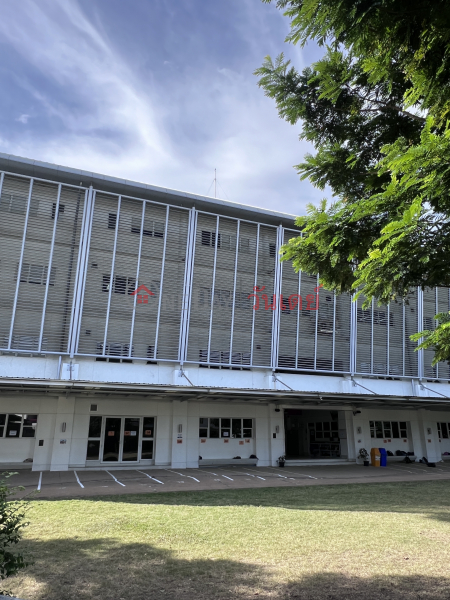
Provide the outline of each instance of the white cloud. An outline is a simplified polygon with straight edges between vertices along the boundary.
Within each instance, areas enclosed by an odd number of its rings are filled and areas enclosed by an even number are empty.
[[[10,143],[7,151],[38,159],[202,194],[206,193],[216,166],[221,187],[232,200],[290,212],[302,212],[305,203],[319,196],[307,183],[300,184],[292,167],[311,148],[298,141],[298,130],[279,120],[273,102],[264,97],[251,73],[272,48],[274,42],[257,41],[257,27],[251,23],[252,17],[267,7],[246,2],[249,23],[253,28],[250,33],[243,28],[242,35],[251,36],[250,55],[242,68],[235,70],[209,61],[207,56],[196,64],[182,64],[183,39],[179,43],[176,75],[169,79],[174,63],[169,56],[149,56],[149,62],[166,66],[164,81],[156,70],[145,78],[99,25],[88,19],[77,0],[39,0],[4,4],[0,33],[33,71],[50,84],[38,85],[22,75],[19,80],[25,93],[35,101],[45,117],[53,123],[52,134],[46,136],[27,128],[27,134]],[[29,114],[22,114],[17,120],[24,124],[28,122]],[[251,64],[261,45],[261,60]],[[33,112],[33,126],[39,120]]]

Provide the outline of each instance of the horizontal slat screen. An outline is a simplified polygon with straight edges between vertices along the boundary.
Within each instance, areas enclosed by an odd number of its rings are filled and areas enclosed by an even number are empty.
[[[98,193],[95,197],[90,245],[86,269],[86,281],[78,348],[80,354],[129,358],[145,358],[149,360],[178,360],[180,335],[181,312],[189,215],[188,211],[147,202]]]
[[[0,322],[0,347],[33,352],[67,352],[70,330],[73,293],[77,271],[78,254],[85,199],[85,189],[61,186],[56,184],[5,175],[0,200],[0,231],[2,288],[0,292],[1,311]]]
[[[421,329],[435,328],[434,314],[450,310],[449,288],[411,292],[406,302],[362,309],[363,297],[353,307],[349,294],[337,295],[322,288],[317,293],[318,276],[295,272],[289,262],[279,262],[279,247],[300,232],[232,218],[91,190],[84,188],[2,173],[0,203],[0,351],[70,353],[106,358],[178,361],[240,369],[259,367],[298,371],[365,374],[386,377],[419,377],[419,362],[425,378],[450,380],[449,365],[445,362],[432,366],[433,350],[418,353],[409,336]]]

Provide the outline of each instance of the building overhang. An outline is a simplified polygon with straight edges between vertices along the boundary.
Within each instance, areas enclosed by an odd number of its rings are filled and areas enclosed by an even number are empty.
[[[217,387],[213,388],[205,386],[146,384],[105,383],[82,381],[73,381],[49,380],[41,381],[22,379],[13,379],[1,378],[0,383],[0,398],[17,394],[28,396],[42,395],[55,397],[70,396],[123,400],[138,398],[159,401],[228,402],[234,403],[273,404],[281,407],[288,406],[299,406],[317,408],[338,407],[355,411],[362,408],[378,408],[412,410],[422,409],[435,410],[443,410],[450,409],[450,398],[444,398],[392,395],[386,396],[369,393],[316,392],[296,390],[275,390]]]

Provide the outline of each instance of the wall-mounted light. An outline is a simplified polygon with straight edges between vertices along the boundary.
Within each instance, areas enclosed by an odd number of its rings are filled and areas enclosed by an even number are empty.
[[[182,424],[179,424],[178,427],[178,433],[181,434],[182,432]]]
[[[61,431],[64,432],[66,431],[66,422],[63,422],[61,425]]]
[[[275,433],[279,433],[280,429],[279,425],[276,425],[275,428]]]
[[[276,407],[278,408],[275,408],[275,412],[280,412],[280,408]]]

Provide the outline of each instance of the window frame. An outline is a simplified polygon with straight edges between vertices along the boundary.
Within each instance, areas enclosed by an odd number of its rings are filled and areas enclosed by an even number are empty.
[[[38,419],[39,415],[35,413],[32,414],[28,413],[0,413],[0,439],[36,439],[36,434]],[[21,417],[20,425],[18,431],[20,435],[7,435],[10,419],[12,415]],[[35,417],[35,422],[30,425],[25,424],[25,420],[29,420],[29,417]],[[33,431],[33,435],[23,435],[24,430],[29,431]],[[1,423],[3,417],[4,419],[4,424]]]
[[[242,440],[255,438],[255,423],[254,418],[248,417],[199,417],[199,439],[237,439]],[[218,420],[218,436],[211,436],[211,422],[212,418],[214,421]],[[240,437],[233,435],[233,428],[236,421],[240,421]],[[244,426],[244,421],[251,421],[251,427]],[[245,431],[250,431],[250,435],[245,435]],[[201,435],[202,431],[206,431],[206,435]]]
[[[373,420],[369,420],[369,425],[370,435],[371,439],[409,439],[408,430],[408,422],[395,421]],[[394,429],[393,424],[395,424],[395,428],[398,429],[398,436],[394,436]],[[376,432],[379,432],[383,435],[376,435]]]

